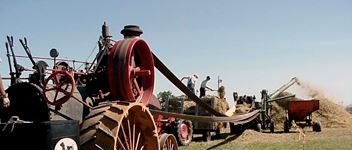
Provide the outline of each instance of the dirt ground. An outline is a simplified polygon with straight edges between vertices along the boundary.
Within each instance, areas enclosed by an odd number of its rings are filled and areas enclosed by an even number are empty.
[[[289,133],[284,133],[279,131],[275,133],[260,133],[256,131],[252,130],[248,130],[244,131],[241,135],[226,135],[221,139],[215,139],[209,142],[204,142],[199,139],[201,138],[195,138],[189,146],[180,147],[180,149],[185,150],[208,149],[352,149],[352,143],[349,141],[352,141],[352,128],[323,128],[321,132],[312,132],[312,128],[305,128],[305,139],[298,140],[299,136],[299,132],[295,129],[291,129]]]

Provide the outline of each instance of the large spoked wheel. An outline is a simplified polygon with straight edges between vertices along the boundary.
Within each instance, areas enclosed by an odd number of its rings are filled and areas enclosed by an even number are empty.
[[[109,80],[110,80],[109,84],[113,98],[117,99],[121,99],[134,101],[141,102],[147,106],[149,100],[153,93],[154,83],[154,63],[151,51],[146,42],[139,38],[131,38],[118,41],[110,50],[108,61],[108,70]]]
[[[160,138],[160,150],[178,150],[178,147],[176,139],[174,135],[170,134],[167,134],[165,133],[161,135]]]
[[[190,144],[192,140],[193,136],[193,129],[192,122],[188,120],[179,120],[178,122],[177,129],[177,133],[175,135],[179,144],[185,146]]]
[[[76,87],[74,79],[72,75],[68,72],[64,70],[56,70],[58,71],[53,71],[53,73],[44,81],[43,90],[43,96],[45,101],[51,105],[60,106],[71,98]],[[54,82],[52,83],[54,84],[49,84],[50,81]]]
[[[148,109],[142,104],[138,103],[119,102],[114,104],[108,104],[104,106],[98,106],[92,110],[83,122],[81,126],[81,138],[80,136],[81,149],[86,150],[98,149],[111,150],[118,150],[122,149],[127,150],[158,150],[159,148],[158,137],[155,124],[152,116]]]

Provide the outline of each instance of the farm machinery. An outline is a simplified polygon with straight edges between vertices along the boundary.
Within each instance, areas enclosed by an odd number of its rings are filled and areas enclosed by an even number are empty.
[[[227,123],[220,122],[206,121],[199,121],[197,117],[190,118],[190,120],[185,119],[181,119],[177,117],[164,117],[164,119],[169,121],[170,127],[166,128],[166,132],[174,134],[181,145],[188,145],[191,141],[194,134],[201,134],[204,141],[210,141],[214,132],[217,137],[221,134],[220,132],[226,128]],[[194,116],[210,117],[213,116],[201,107],[196,105],[192,100],[187,97],[183,95],[183,96],[174,97],[166,99],[164,103],[164,111],[169,112]],[[201,100],[219,112],[226,113],[228,105],[224,99],[216,96],[212,96],[208,95],[201,98]]]
[[[279,95],[293,85],[293,84],[298,83],[298,79],[295,77],[294,77],[287,83],[283,85],[271,94],[269,95],[267,91],[268,90],[263,89],[261,92],[261,101],[255,103],[255,107],[262,110],[257,127],[259,129],[270,129],[270,132],[274,132],[275,127],[274,122],[271,116],[272,115],[271,110],[272,112],[272,102],[273,102],[287,98],[296,96],[294,95],[290,95],[282,97],[278,97]]]
[[[126,25],[121,32],[125,38],[117,41],[112,40],[108,26],[104,23],[98,43],[99,51],[92,63],[83,62],[86,66],[85,70],[76,70],[74,64],[80,62],[75,60],[58,59],[58,52],[55,48],[50,51],[50,58],[33,57],[29,48],[26,38],[19,40],[27,55],[25,57],[30,60],[32,67],[27,67],[19,64],[16,59],[22,56],[15,55],[13,37],[8,36],[6,44],[11,80],[11,85],[6,91],[10,100],[10,106],[6,108],[0,108],[0,117],[1,121],[0,142],[5,143],[23,142],[27,144],[6,144],[5,149],[70,149],[102,149],[106,150],[125,149],[145,149],[149,150],[164,149],[179,149],[175,136],[171,134],[163,133],[163,126],[157,126],[153,116],[159,115],[206,122],[231,122],[235,124],[240,124],[252,121],[260,114],[258,110],[244,115],[234,116],[228,116],[215,110],[207,104],[203,102],[183,85],[181,81],[165,66],[151,50],[148,45],[140,36],[144,32],[136,25]],[[160,111],[160,102],[153,97],[154,81],[154,67],[158,69],[165,77],[201,107],[214,116],[194,116]],[[35,144],[31,143],[33,134],[40,136]],[[43,60],[53,60],[53,67],[49,69],[49,64]],[[26,72],[30,73],[28,78],[21,77]],[[73,65],[69,65],[71,61]]]
[[[314,132],[321,132],[321,125],[319,121],[312,121],[312,113],[317,110],[319,109],[319,100],[312,99],[314,100],[297,100],[289,101],[288,106],[287,116],[286,116],[284,124],[284,133],[288,133],[290,129],[293,125],[293,121],[297,126],[303,128],[307,126],[311,126]]]
[[[193,138],[193,123],[189,120],[182,119],[174,117],[170,117],[161,115],[155,115],[154,118],[155,121],[159,131],[159,133],[164,133],[173,134],[176,138],[179,145],[185,146],[190,144]],[[160,107],[163,111],[168,112],[183,114],[185,113],[183,108],[184,100],[185,99],[171,99],[168,97],[165,101],[163,107]]]
[[[289,82],[283,85],[271,94],[269,95],[267,90],[263,89],[260,93],[261,93],[261,101],[255,101],[256,97],[254,96],[246,96],[248,95],[239,96],[237,92],[233,92],[234,103],[234,107],[230,108],[235,110],[238,109],[244,109],[241,111],[245,111],[260,110],[260,115],[254,120],[246,124],[237,124],[237,125],[230,123],[231,131],[231,133],[236,133],[241,132],[245,129],[249,128],[254,129],[260,132],[262,132],[262,130],[266,130],[269,129],[273,134],[275,128],[274,121],[272,117],[272,103],[276,101],[292,97],[296,96],[295,95],[291,95],[280,97],[278,96],[295,83],[299,83],[297,78],[292,78]]]
[[[312,119],[311,115],[314,111],[319,109],[319,100],[304,100],[296,98],[287,102],[287,113],[286,118],[284,122],[284,132],[288,132],[291,127],[293,122],[302,127],[307,126],[313,126],[313,131],[321,131],[320,123],[316,122],[312,123]],[[267,90],[261,90],[261,102],[255,102],[255,108],[262,110],[258,120],[257,127],[259,130],[264,129],[270,129],[270,132],[274,132],[275,127],[273,118],[272,117],[272,102],[279,101],[295,97],[295,95],[288,95],[279,97],[282,92],[283,92],[296,83],[299,84],[298,78],[294,77],[289,82],[285,84],[269,95]]]

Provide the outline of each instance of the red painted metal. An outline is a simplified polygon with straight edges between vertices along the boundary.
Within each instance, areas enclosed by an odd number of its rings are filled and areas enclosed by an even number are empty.
[[[108,59],[109,65],[108,69],[109,69],[108,73],[110,82],[111,91],[114,99],[126,100],[133,101],[141,102],[146,105],[147,105],[153,93],[154,85],[154,64],[153,57],[151,51],[149,47],[145,41],[139,38],[128,38],[120,41],[115,44],[111,50]]]
[[[110,48],[108,56],[108,77],[110,90],[111,94],[115,101],[116,99],[117,101],[118,95],[121,95],[118,88],[117,87],[115,79],[116,77],[114,75],[114,67],[116,67],[114,60],[115,53],[120,46],[121,42],[122,41],[119,41],[115,43],[112,48]]]
[[[76,85],[73,77],[68,71],[62,70],[56,70],[52,72],[52,74],[44,81],[43,88],[43,97],[46,102],[52,105],[59,106],[60,106],[71,98],[75,88],[76,90]],[[48,94],[53,90],[55,94],[53,98]],[[53,87],[49,87],[49,81],[53,81]],[[60,96],[59,93],[61,93],[65,96]]]
[[[319,109],[319,100],[295,100],[293,101],[289,101],[288,108],[288,115],[290,119],[291,120],[300,121],[304,121],[306,117],[310,115],[313,112]]]
[[[184,139],[188,139],[189,132],[188,129],[190,127],[186,126],[188,125],[182,122],[180,125],[180,129],[181,133],[180,133],[182,138]]]

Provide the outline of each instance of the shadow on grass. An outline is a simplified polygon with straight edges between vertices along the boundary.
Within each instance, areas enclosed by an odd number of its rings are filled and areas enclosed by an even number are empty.
[[[233,141],[235,140],[242,135],[242,134],[245,130],[244,129],[241,133],[235,134],[231,134],[229,133],[221,135],[221,137],[214,138],[217,139],[221,139],[228,138],[223,141],[215,145],[208,148],[207,149],[207,150],[211,150],[223,145],[228,144],[228,143]],[[276,134],[285,134],[296,133],[293,131],[288,132],[290,133],[286,133],[282,131],[277,131],[273,133]],[[271,134],[270,133],[272,132],[268,131],[263,131],[263,133]]]
[[[243,132],[242,133],[236,134],[235,135],[231,134],[227,134],[226,136],[230,136],[230,137],[223,141],[215,145],[208,148],[206,149],[209,150],[210,150],[218,147],[222,145],[224,145],[232,141],[237,139]]]

